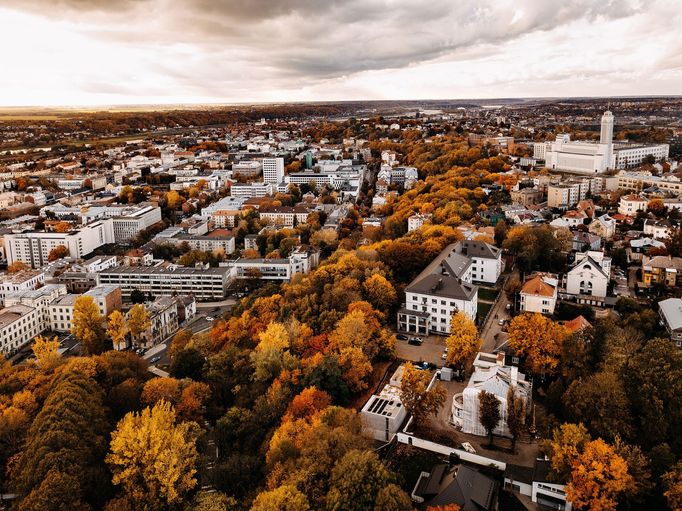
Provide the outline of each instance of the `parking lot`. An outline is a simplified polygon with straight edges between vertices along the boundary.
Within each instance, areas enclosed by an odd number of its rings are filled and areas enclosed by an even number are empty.
[[[441,357],[444,352],[445,344],[445,337],[433,335],[422,336],[423,342],[420,346],[409,344],[407,340],[398,340],[396,345],[397,357],[403,360],[407,360],[415,362],[427,362],[435,365],[439,367],[443,367],[444,361]]]

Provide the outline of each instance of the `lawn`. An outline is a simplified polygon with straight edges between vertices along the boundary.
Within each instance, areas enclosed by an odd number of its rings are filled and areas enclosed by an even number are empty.
[[[479,321],[483,321],[483,320],[486,316],[488,312],[492,307],[493,305],[492,303],[478,302],[477,307],[477,317]]]
[[[498,294],[498,290],[494,289],[479,287],[478,296],[479,300],[494,302],[496,299]]]

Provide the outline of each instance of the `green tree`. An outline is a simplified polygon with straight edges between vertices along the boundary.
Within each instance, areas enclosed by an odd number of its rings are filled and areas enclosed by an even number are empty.
[[[483,390],[478,394],[479,408],[479,420],[489,437],[489,445],[492,445],[493,439],[493,431],[498,425],[501,419],[500,402],[494,394]]]

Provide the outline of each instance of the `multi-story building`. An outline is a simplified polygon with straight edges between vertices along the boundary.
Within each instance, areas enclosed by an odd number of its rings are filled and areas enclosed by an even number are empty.
[[[81,296],[87,296],[91,297],[98,308],[101,315],[106,318],[115,310],[120,310],[122,303],[121,289],[117,286],[98,286],[81,295],[75,294],[67,294],[55,300],[47,306],[50,319],[50,327],[53,331],[60,332],[69,332],[72,326],[74,305],[77,299]]]
[[[136,341],[137,345],[147,348],[157,344],[163,341],[177,332],[179,326],[177,302],[175,298],[168,296],[159,296],[152,302],[145,303],[145,308],[149,315],[149,326],[140,336]]]
[[[263,158],[262,167],[263,179],[264,183],[274,184],[276,185],[282,183],[284,180],[284,159],[280,157],[275,158]]]
[[[517,190],[511,190],[510,195],[513,202],[525,206],[541,203],[543,196],[542,191],[536,188],[527,187]]]
[[[647,210],[648,201],[644,198],[634,194],[629,194],[621,197],[619,202],[618,213],[628,216],[635,216],[638,212]]]
[[[420,228],[426,223],[431,221],[432,214],[427,214],[418,213],[411,215],[408,219],[408,232],[411,232]]]
[[[21,304],[17,304],[0,310],[0,352],[8,354],[12,354],[31,341],[42,332],[39,309]]]
[[[488,243],[474,240],[463,240],[455,244],[454,250],[459,254],[468,257],[471,261],[471,280],[475,282],[496,283],[502,271],[502,250]]]
[[[16,261],[21,261],[35,269],[48,263],[49,254],[54,249],[60,246],[66,247],[69,256],[73,258],[82,258],[101,246],[114,242],[113,219],[104,219],[84,225],[77,229],[67,232],[32,232],[4,235],[5,254],[9,265]]]
[[[28,270],[12,274],[5,274],[0,277],[0,305],[4,304],[5,297],[12,294],[34,289],[44,284],[45,280],[45,273],[32,270]]]
[[[682,180],[673,174],[667,174],[663,176],[655,176],[650,172],[646,171],[638,172],[630,172],[620,171],[617,176],[619,189],[628,190],[640,191],[645,188],[654,187],[664,191],[668,191],[676,195],[682,194]]]
[[[98,284],[119,285],[124,298],[129,298],[132,291],[137,290],[153,296],[181,294],[193,294],[199,301],[220,300],[224,298],[229,284],[231,271],[229,267],[207,268],[188,268],[171,265],[166,267],[162,266],[146,267],[127,267],[111,268],[100,272],[97,276]]]
[[[259,215],[260,219],[275,225],[281,225],[292,226],[305,223],[310,213],[308,208],[301,206],[272,206],[268,207],[261,207],[259,210]]]
[[[398,313],[398,330],[423,335],[430,333],[449,334],[451,317],[460,310],[472,319],[476,318],[478,291],[478,287],[472,284],[472,259],[458,251],[456,244],[452,244],[434,259],[405,289],[406,301]]]
[[[260,175],[262,171],[262,162],[255,160],[247,160],[245,161],[235,162],[232,166],[233,175],[239,175],[247,177],[254,177]]]

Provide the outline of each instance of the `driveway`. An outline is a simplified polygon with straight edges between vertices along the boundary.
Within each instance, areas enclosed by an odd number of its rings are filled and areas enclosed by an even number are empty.
[[[498,297],[480,333],[483,340],[481,351],[491,352],[503,343],[507,334],[502,331],[502,327],[498,323],[500,319],[509,320],[511,317],[506,307],[509,302],[506,294],[503,289],[498,295]]]

